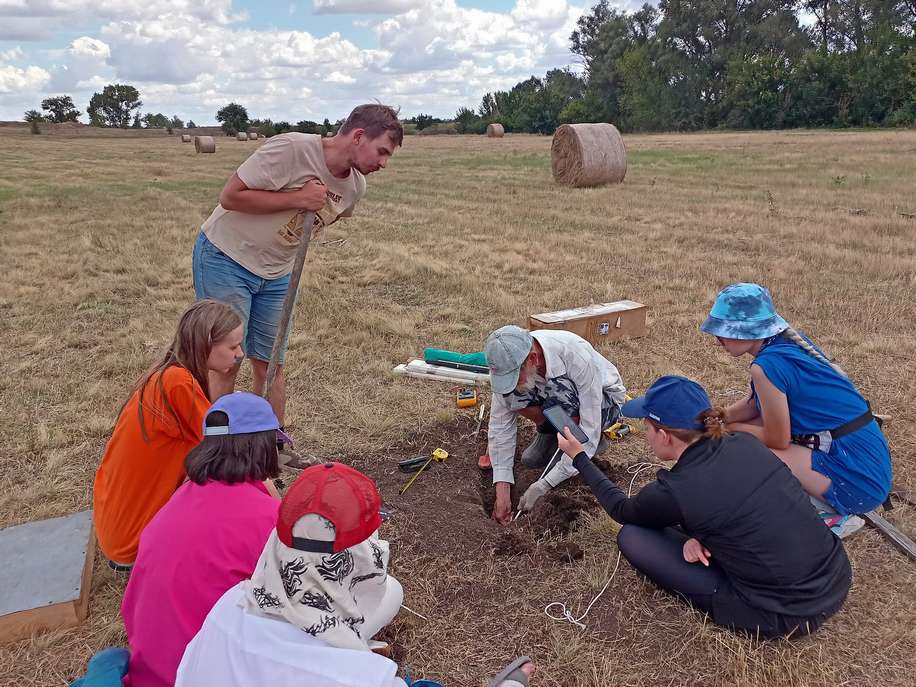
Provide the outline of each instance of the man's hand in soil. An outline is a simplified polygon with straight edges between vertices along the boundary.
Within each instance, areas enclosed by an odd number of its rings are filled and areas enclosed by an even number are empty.
[[[311,179],[304,184],[300,189],[290,192],[290,195],[294,197],[294,207],[308,211],[319,211],[325,206],[327,189],[323,183],[317,179]]]
[[[545,479],[539,479],[530,485],[522,497],[519,502],[519,510],[526,512],[531,511],[534,507],[537,501],[549,492],[552,487]]]
[[[512,519],[511,492],[511,484],[507,482],[497,482],[495,485],[495,492],[496,496],[492,516],[495,521],[502,525],[506,525],[510,523]]]

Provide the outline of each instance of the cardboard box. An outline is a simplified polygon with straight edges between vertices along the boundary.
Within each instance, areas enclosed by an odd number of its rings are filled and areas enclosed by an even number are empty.
[[[0,530],[0,643],[24,638],[43,630],[73,627],[87,617],[95,544],[91,510],[68,516],[27,523]]]
[[[647,332],[647,306],[631,300],[622,300],[609,303],[597,304],[529,316],[529,329],[560,329],[570,331],[587,340],[594,345],[622,339],[644,336]]]

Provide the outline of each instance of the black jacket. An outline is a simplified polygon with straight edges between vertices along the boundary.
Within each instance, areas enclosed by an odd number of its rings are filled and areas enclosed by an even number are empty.
[[[812,616],[839,608],[851,585],[851,569],[841,542],[818,517],[806,493],[787,467],[764,445],[750,434],[737,432],[718,440],[704,439],[688,447],[671,470],[659,470],[656,480],[630,499],[581,452],[573,463],[610,516],[619,522],[655,528],[678,525],[707,548],[742,597],[753,607],[792,616]]]

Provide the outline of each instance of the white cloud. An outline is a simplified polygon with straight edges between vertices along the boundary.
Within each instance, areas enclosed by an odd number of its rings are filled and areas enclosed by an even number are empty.
[[[313,0],[313,9],[316,14],[369,14],[396,15],[410,10],[419,8],[426,4],[424,0]]]
[[[581,0],[581,7],[564,0],[516,0],[513,10],[500,12],[461,7],[460,0],[378,0],[371,8],[389,13],[363,18],[361,24],[370,28],[375,40],[362,47],[336,32],[322,36],[298,30],[254,30],[238,19],[229,0],[163,0],[153,8],[135,0],[47,0],[43,3],[27,2],[16,10],[21,20],[27,12],[54,11],[71,18],[79,8],[118,16],[85,25],[86,32],[61,51],[37,51],[49,60],[45,65],[28,52],[15,52],[17,72],[4,72],[4,84],[15,84],[25,100],[0,99],[0,118],[22,117],[19,102],[37,102],[48,95],[66,93],[83,109],[92,93],[110,82],[132,83],[139,89],[146,111],[174,114],[200,123],[213,122],[216,109],[234,100],[246,106],[252,116],[292,121],[343,117],[357,103],[375,99],[401,107],[405,117],[421,112],[448,117],[461,105],[476,107],[485,92],[509,88],[532,75],[542,76],[547,70],[574,62],[568,42],[576,20],[595,0]],[[356,11],[367,4],[354,0],[317,0],[314,9],[329,13]],[[0,0],[0,28],[12,11],[11,0]],[[19,67],[39,63],[45,76]],[[302,8],[301,2],[290,0],[282,6]]]
[[[20,46],[16,46],[12,48],[4,51],[0,51],[0,62],[12,62],[21,59],[24,55],[24,54]]]
[[[23,69],[9,65],[0,67],[0,93],[8,93],[15,94],[42,90],[50,79],[50,74],[46,70],[36,66],[30,66]]]
[[[91,59],[97,61],[105,61],[111,56],[110,47],[103,41],[86,36],[74,40],[70,45],[69,52],[73,57],[83,59]]]

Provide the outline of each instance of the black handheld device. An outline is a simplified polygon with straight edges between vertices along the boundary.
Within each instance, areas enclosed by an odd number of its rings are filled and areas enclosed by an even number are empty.
[[[544,409],[544,415],[548,421],[552,424],[558,433],[562,434],[564,425],[569,428],[572,434],[580,443],[584,444],[588,443],[589,438],[579,426],[570,416],[562,406],[556,405]]]

